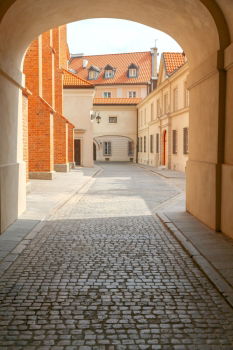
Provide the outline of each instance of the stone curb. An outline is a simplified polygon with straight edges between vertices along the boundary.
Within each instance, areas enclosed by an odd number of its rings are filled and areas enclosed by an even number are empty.
[[[30,232],[28,232],[24,238],[0,261],[0,278],[23,251],[26,247],[36,236],[41,230],[45,224],[45,221],[49,219],[51,217],[61,208],[90,183],[93,178],[100,174],[103,170],[101,167],[98,167],[95,172],[91,175],[89,179],[85,181],[79,189],[72,192],[66,195],[64,195],[62,199],[53,207],[49,210],[48,214],[43,217],[32,229]],[[84,193],[83,192],[79,199],[80,200]]]
[[[204,273],[211,282],[217,289],[231,307],[233,308],[233,289],[223,276],[221,275],[207,259],[206,257],[201,254],[199,250],[195,247],[191,241],[184,236],[184,235],[166,215],[162,212],[157,212],[156,214],[165,227],[169,230],[176,239]]]

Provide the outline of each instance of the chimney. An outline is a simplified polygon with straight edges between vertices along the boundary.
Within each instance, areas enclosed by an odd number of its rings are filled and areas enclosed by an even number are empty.
[[[82,63],[82,67],[85,68],[86,68],[88,64],[88,60],[87,59],[83,59]]]
[[[152,70],[151,83],[152,81],[151,87],[151,91],[155,89],[156,87],[157,80],[158,76],[157,67],[157,62],[158,50],[156,46],[156,39],[155,41],[155,47],[151,48],[152,62]]]

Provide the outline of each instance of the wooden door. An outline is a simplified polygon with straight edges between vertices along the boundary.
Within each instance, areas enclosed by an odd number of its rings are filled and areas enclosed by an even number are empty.
[[[74,142],[75,158],[75,164],[77,165],[81,165],[81,141],[79,139],[75,139]]]
[[[96,146],[94,142],[93,145],[93,160],[96,161]]]

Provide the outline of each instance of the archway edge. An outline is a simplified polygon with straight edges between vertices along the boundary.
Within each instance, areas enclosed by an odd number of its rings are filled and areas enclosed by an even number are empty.
[[[122,0],[100,0],[97,7],[96,1],[90,0],[88,4],[76,1],[74,7],[74,0],[51,0],[48,4],[48,0],[37,0],[36,3],[31,0],[5,0],[0,6],[0,14],[2,17],[0,28],[0,60],[5,61],[6,57],[11,57],[12,62],[9,62],[9,66],[14,67],[16,62],[18,67],[22,61],[23,55],[27,47],[36,36],[52,27],[83,19],[104,17],[109,18],[120,18],[135,21],[158,29],[167,33],[177,40],[184,49],[187,55],[191,67],[200,63],[214,52],[220,48],[225,48],[229,41],[229,33],[224,16],[220,8],[214,0],[173,0],[159,1],[147,0],[143,1],[143,6],[141,0],[130,0],[126,3]],[[5,63],[2,68],[6,73],[10,71],[10,67]],[[14,20],[14,25],[8,25],[13,22]]]

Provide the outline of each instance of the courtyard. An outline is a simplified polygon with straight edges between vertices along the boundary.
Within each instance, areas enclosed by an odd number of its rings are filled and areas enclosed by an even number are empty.
[[[215,287],[177,240],[156,215],[157,211],[184,210],[184,178],[164,176],[130,163],[99,163],[97,171],[85,174],[87,181],[73,173],[68,190],[62,187],[62,179],[54,191],[60,193],[49,208],[46,197],[33,197],[33,189],[31,195],[28,209],[21,220],[34,222],[35,226],[31,227],[32,231],[19,238],[15,247],[2,261],[5,267],[1,268],[0,311],[1,316],[0,349],[47,349],[78,349],[82,350],[97,349],[115,350],[120,349],[212,349],[233,349],[233,311],[226,299]],[[7,239],[8,232],[2,235],[2,240]],[[76,181],[83,181],[81,186],[77,187]],[[59,204],[54,211],[57,198]],[[27,215],[34,204],[34,209]]]

